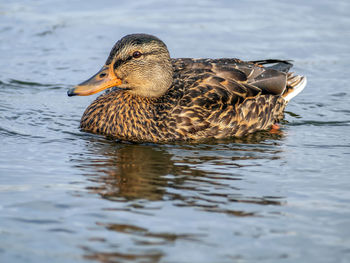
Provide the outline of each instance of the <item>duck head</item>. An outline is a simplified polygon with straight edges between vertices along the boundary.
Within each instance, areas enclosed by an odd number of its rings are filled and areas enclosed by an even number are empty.
[[[117,86],[122,89],[124,89],[133,94],[145,97],[158,97],[164,95],[173,82],[173,71],[168,50],[166,46],[161,40],[154,36],[145,34],[132,34],[124,37],[117,42],[112,49],[106,62],[102,69],[89,79],[74,87],[68,90],[68,96],[80,95],[81,96],[91,95],[106,89]]]

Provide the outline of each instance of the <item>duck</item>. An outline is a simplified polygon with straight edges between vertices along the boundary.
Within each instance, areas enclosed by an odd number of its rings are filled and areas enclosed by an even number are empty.
[[[101,135],[121,141],[137,142],[163,143],[181,141],[199,141],[209,139],[219,139],[231,137],[242,137],[255,132],[269,129],[282,120],[284,110],[289,101],[303,90],[306,85],[306,77],[289,72],[293,65],[290,60],[271,59],[251,61],[245,61],[235,58],[219,58],[215,59],[203,58],[171,58],[166,44],[156,36],[145,34],[129,34],[120,39],[113,47],[104,65],[97,73],[87,80],[71,88],[67,92],[68,96],[85,96],[94,94],[105,90],[103,94],[96,98],[85,111],[80,122],[80,127],[82,131]]]

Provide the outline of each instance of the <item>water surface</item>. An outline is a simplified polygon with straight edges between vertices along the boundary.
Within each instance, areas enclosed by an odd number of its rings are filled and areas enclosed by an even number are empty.
[[[286,262],[348,262],[350,258],[350,182],[349,175],[350,147],[349,72],[350,50],[349,46],[350,4],[346,1],[243,1],[176,1],[166,5],[161,1],[99,1],[93,4],[82,1],[16,1],[0,2],[0,262]],[[277,134],[262,132],[240,139],[230,139],[199,144],[132,144],[120,143],[79,131],[79,120],[84,110],[96,96],[67,98],[66,89],[88,78],[102,66],[113,44],[124,35],[137,32],[155,34],[166,42],[173,57],[238,57],[245,60],[270,58],[293,59],[296,72],[308,76],[308,87],[289,104],[281,132]]]

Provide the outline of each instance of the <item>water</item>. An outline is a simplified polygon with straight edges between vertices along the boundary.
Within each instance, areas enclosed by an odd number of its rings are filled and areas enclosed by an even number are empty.
[[[0,262],[286,262],[350,262],[350,256],[350,147],[349,72],[350,50],[349,46],[350,6],[348,1],[205,1],[177,1],[165,4],[161,1],[100,1],[93,3],[82,1],[0,1]],[[78,131],[79,121],[84,110],[95,97],[66,97],[66,90],[92,75],[102,66],[113,44],[124,35],[136,32],[153,33],[166,42],[173,57],[238,57],[246,60],[269,58],[293,59],[296,72],[307,75],[308,87],[288,105],[285,121],[279,134],[259,133],[240,140],[231,139],[200,144],[123,144]]]

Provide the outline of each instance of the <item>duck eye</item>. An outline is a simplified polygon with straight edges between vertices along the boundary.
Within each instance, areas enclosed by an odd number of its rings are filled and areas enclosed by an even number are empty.
[[[132,54],[133,58],[140,58],[142,55],[142,53],[138,51],[136,51]]]

